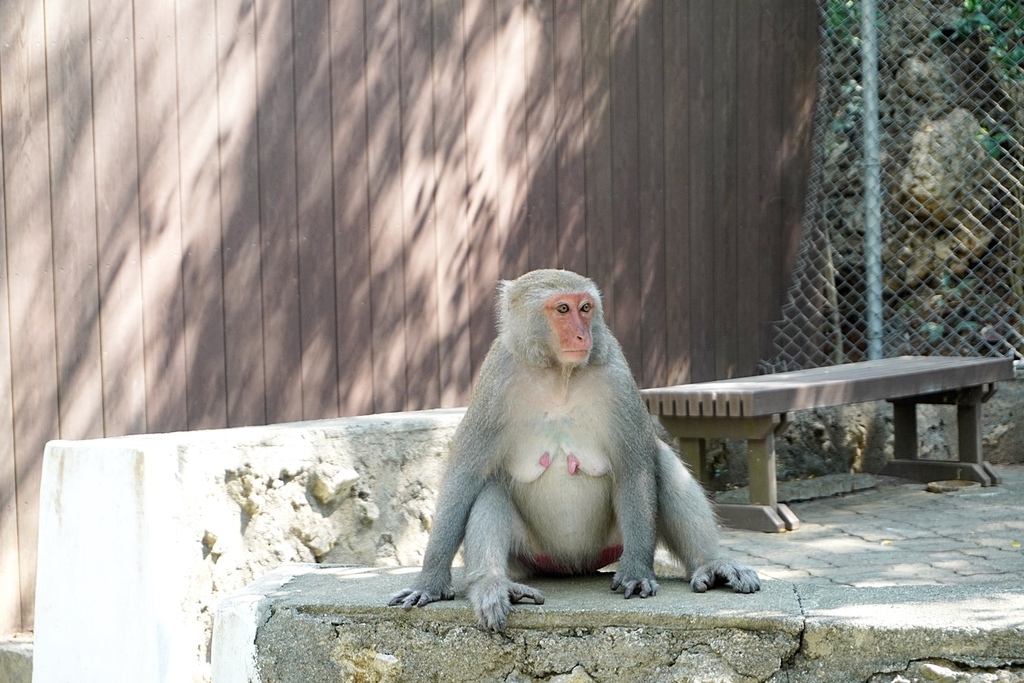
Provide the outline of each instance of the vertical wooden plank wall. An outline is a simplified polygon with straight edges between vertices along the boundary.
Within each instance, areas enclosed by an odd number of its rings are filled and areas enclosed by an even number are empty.
[[[644,310],[641,305],[641,238],[637,229],[642,230],[644,221],[640,211],[640,187],[641,181],[639,120],[641,71],[638,60],[639,48],[638,0],[623,0],[610,7],[609,26],[609,86],[608,90],[610,122],[610,168],[608,173],[610,209],[611,248],[601,249],[611,255],[611,272],[609,278],[603,278],[605,291],[612,290],[614,318],[612,322],[627,358],[639,381],[644,375],[642,324]],[[643,68],[649,68],[656,60],[652,58]],[[645,108],[654,104],[643,101]]]
[[[815,80],[817,31],[816,0],[430,0],[214,0],[92,0],[11,0],[0,4],[0,630],[31,629],[40,459],[46,440],[241,425],[465,404],[494,332],[495,281],[539,267],[566,267],[594,276],[605,294],[607,315],[642,386],[752,374],[770,339],[764,333],[779,312],[799,234]]]
[[[677,53],[666,53],[666,35],[670,28],[667,24],[672,15],[671,8],[659,3],[649,3],[637,16],[637,154],[638,220],[639,226],[638,241],[641,272],[638,307],[641,348],[640,382],[642,386],[656,386],[666,377],[684,375],[669,373],[668,321],[669,295],[666,282],[666,272],[671,252],[665,229],[668,205],[666,180],[670,166],[666,151],[669,130],[676,131],[683,126],[676,118],[681,112],[683,103],[677,100],[671,109],[664,85],[665,63],[672,64]]]
[[[217,114],[222,205],[235,208],[222,218],[220,225],[224,266],[223,279],[225,291],[237,293],[225,297],[224,322],[226,339],[232,340],[225,349],[225,380],[228,391],[226,408],[228,425],[257,424],[266,420],[267,411],[265,365],[252,359],[264,359],[263,307],[252,303],[262,295],[262,244],[260,232],[260,199],[259,150],[253,139],[251,114],[256,108],[259,96],[256,57],[256,19],[251,2],[244,0],[220,0],[216,11],[218,105]]]
[[[11,440],[0,444],[0,474],[14,472],[14,486],[0,484],[0,490],[14,495],[15,531],[0,538],[4,570],[0,582],[0,630],[30,626],[34,596],[38,500],[42,449],[45,441],[59,435],[58,365],[50,165],[50,129],[48,125],[45,26],[41,3],[5,3],[0,6],[0,102],[2,106],[2,143],[7,269],[4,295],[9,304],[10,374],[0,382],[10,387]],[[0,528],[9,529],[12,523],[4,519]],[[11,507],[8,499],[0,508],[6,512]]]
[[[465,79],[465,39],[463,2],[436,3],[433,9],[432,37],[433,131],[434,152],[433,169],[437,189],[434,202],[435,238],[447,247],[437,252],[437,299],[447,305],[438,305],[437,316],[440,395],[440,405],[451,407],[462,401],[472,385],[470,325],[471,294],[465,284],[468,280],[468,257],[470,245],[470,224],[465,192],[468,185]]]
[[[338,355],[338,389],[341,415],[356,415],[373,412],[375,371],[371,340],[373,324],[372,312],[368,303],[372,285],[370,255],[370,184],[368,170],[368,144],[369,126],[368,89],[365,85],[368,63],[365,58],[367,25],[363,4],[358,2],[334,2],[329,7],[329,28],[332,134],[331,138],[333,186],[333,247],[335,260],[336,328],[336,347]],[[320,253],[328,251],[325,244]]]
[[[7,296],[0,296],[0,378],[7,378],[6,383],[0,379],[0,628],[14,629],[22,623],[21,602],[21,590],[18,541],[17,469],[13,451],[14,439],[13,393],[11,386],[12,369],[10,309]],[[5,182],[0,182],[0,287],[9,289],[9,278],[7,264],[7,244]],[[4,158],[0,154],[0,179],[4,178]],[[0,110],[0,131],[3,131],[3,116]]]
[[[170,86],[177,81],[177,36],[166,28],[175,24],[175,4],[135,0],[133,6],[135,25],[136,120],[142,288],[146,430],[150,432],[188,430],[187,397],[188,370],[184,345],[185,325],[184,284],[181,267],[183,259],[182,188],[179,160],[178,88]],[[262,404],[263,396],[256,398]]]
[[[303,407],[298,233],[299,219],[296,141],[299,133],[296,126],[295,40],[292,5],[275,0],[255,0],[256,37],[255,61],[257,72],[256,141],[258,148],[258,202],[260,217],[264,351],[264,369],[269,390],[266,395],[267,419],[271,423],[301,420]],[[308,135],[316,137],[318,131],[311,130]]]
[[[335,265],[333,254],[326,258],[320,257],[326,244],[333,248],[334,234],[333,174],[331,146],[323,143],[332,138],[329,25],[329,0],[311,0],[294,3],[295,94],[293,104],[295,111],[298,202],[299,302],[301,354],[301,374],[297,381],[301,387],[303,415],[336,415],[340,408],[335,314],[336,310]]]
[[[104,3],[90,4],[90,24],[94,35],[100,38],[92,41],[93,108],[104,115],[93,119],[96,202],[95,225],[99,295],[101,373],[103,417],[100,434],[138,433],[146,430],[145,351],[142,287],[139,187],[134,56],[134,29],[131,15],[120,7]],[[98,80],[95,74],[109,74],[106,79]]]
[[[691,246],[691,158],[698,150],[690,146],[692,104],[695,110],[697,102],[691,97],[691,83],[697,79],[696,66],[690,58],[691,46],[690,34],[691,16],[699,10],[694,3],[666,2],[663,6],[663,83],[653,85],[663,90],[664,115],[660,134],[663,138],[664,197],[663,236],[659,241],[655,235],[646,234],[647,239],[655,239],[663,245],[665,307],[664,334],[666,374],[672,382],[700,376],[692,371],[692,346],[691,283],[699,273],[693,273],[690,262]],[[656,327],[651,337],[660,336]],[[657,258],[656,251],[648,257]],[[657,119],[656,111],[651,118]]]
[[[432,33],[431,4],[417,0],[400,0],[397,30],[400,80],[399,107],[400,112],[401,186],[400,208],[401,240],[404,252],[404,327],[401,331],[406,339],[404,364],[407,381],[407,401],[403,409],[414,410],[437,407],[440,401],[438,341],[437,299],[438,236],[436,230],[434,198],[437,192],[437,181],[433,160],[435,156],[432,84]]]

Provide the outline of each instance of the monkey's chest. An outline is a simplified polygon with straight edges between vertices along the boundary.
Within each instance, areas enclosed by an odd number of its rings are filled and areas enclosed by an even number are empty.
[[[584,475],[591,477],[603,477],[610,472],[611,462],[605,450],[605,442],[598,435],[579,428],[569,423],[550,422],[538,424],[523,430],[511,449],[512,453],[508,467],[510,476],[518,483],[528,483],[536,481],[548,472],[564,474],[573,477]]]

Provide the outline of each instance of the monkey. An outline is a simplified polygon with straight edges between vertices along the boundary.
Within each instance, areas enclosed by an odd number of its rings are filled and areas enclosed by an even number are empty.
[[[605,322],[601,296],[593,280],[567,270],[535,270],[498,286],[498,333],[484,360],[466,414],[455,432],[421,571],[413,585],[392,595],[387,604],[408,609],[455,597],[450,566],[461,544],[463,551],[468,597],[480,626],[488,631],[504,632],[512,604],[528,601],[543,605],[544,594],[521,581],[531,576],[588,574],[618,560],[610,587],[627,598],[656,596],[658,585],[654,570],[655,547],[660,541],[684,567],[695,593],[726,584],[741,594],[760,590],[760,580],[755,570],[719,557],[717,523],[705,492],[672,448],[661,438],[645,406],[622,350]]]

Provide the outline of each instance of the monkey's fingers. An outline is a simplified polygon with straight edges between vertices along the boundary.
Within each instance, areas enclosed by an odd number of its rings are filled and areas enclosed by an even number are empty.
[[[623,588],[624,598],[629,599],[634,596],[638,596],[644,598],[655,596],[658,589],[658,583],[653,579],[625,580],[615,577],[612,582],[611,589],[616,590],[621,587]]]
[[[414,592],[412,589],[404,589],[390,596],[388,602],[388,606],[397,606],[404,603],[407,597]]]
[[[727,580],[727,584],[733,588],[734,592],[743,593],[751,593],[759,591],[761,587],[759,578],[756,572],[752,569],[748,567],[740,565],[733,565],[731,574]]]
[[[527,585],[513,582],[510,585],[508,590],[510,602],[514,604],[520,602],[525,599],[527,599],[538,605],[544,604],[545,599],[541,592]]]
[[[698,568],[691,579],[691,585],[694,591],[701,593],[721,585],[729,585],[735,592],[750,593],[760,590],[760,581],[755,571],[745,566],[728,561],[718,560]]]
[[[433,602],[445,599],[450,599],[441,594],[433,593],[423,590],[409,589],[405,589],[393,595],[388,602],[388,606],[400,606],[404,609],[408,610],[414,607],[421,607]]]

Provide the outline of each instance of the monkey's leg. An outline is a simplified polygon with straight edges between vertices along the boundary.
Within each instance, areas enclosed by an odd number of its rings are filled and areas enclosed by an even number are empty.
[[[468,585],[468,596],[481,626],[492,631],[504,631],[511,604],[527,599],[537,604],[543,604],[544,598],[540,592],[524,584],[513,582],[508,573],[510,557],[526,551],[526,534],[522,520],[512,504],[506,489],[497,483],[491,483],[481,493],[474,505],[467,526],[464,547]]]
[[[710,503],[702,488],[672,450],[665,443],[659,443],[658,510],[658,537],[682,563],[688,571],[693,589],[697,592],[702,592],[719,585],[730,585],[735,592],[750,593],[760,590],[760,580],[752,568],[719,558],[718,536],[714,514]]]

